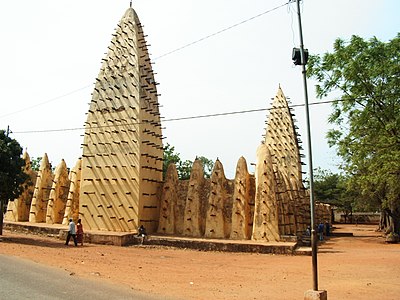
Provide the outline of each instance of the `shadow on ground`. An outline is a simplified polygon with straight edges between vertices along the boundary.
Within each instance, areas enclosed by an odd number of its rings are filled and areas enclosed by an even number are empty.
[[[2,236],[1,239],[1,243],[14,244],[21,244],[35,246],[41,247],[58,248],[64,248],[69,246],[66,246],[64,241],[58,240],[51,241],[49,240],[41,239],[36,236],[32,237],[33,238],[27,237],[14,237]],[[73,246],[73,240],[72,243],[70,241],[70,246]]]

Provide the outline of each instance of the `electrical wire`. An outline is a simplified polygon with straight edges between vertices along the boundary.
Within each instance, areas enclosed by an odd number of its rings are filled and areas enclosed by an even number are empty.
[[[292,42],[294,48],[296,46],[295,39],[295,35],[293,23],[294,22],[292,6],[288,5],[287,10],[288,14],[290,14],[290,18],[291,20],[290,24],[292,36]]]
[[[172,54],[194,45],[225,32],[255,19],[274,11],[286,5],[290,4],[291,0],[285,3],[256,15],[247,19],[241,21],[225,28],[208,35],[189,43],[170,51],[155,58],[152,60],[156,60]],[[87,88],[93,86],[93,84],[90,84],[67,93],[63,95],[58,96],[37,104],[12,112],[0,116],[2,118],[22,112],[54,101],[65,97]]]
[[[60,99],[66,97],[70,95],[78,92],[92,86],[94,84],[91,84],[69,92],[63,95],[57,96],[55,97],[40,103],[30,106],[24,108],[19,110],[2,115],[0,117],[1,118],[9,116],[15,114],[31,109]]]
[[[222,29],[218,31],[203,37],[199,39],[184,45],[180,47],[166,53],[155,58],[153,59],[156,60],[179,51],[186,48],[201,42],[215,36],[225,32],[229,30],[244,24],[257,18],[274,11],[284,6],[289,5],[290,1],[273,8],[258,14],[254,16],[244,20]]]
[[[201,115],[193,116],[180,117],[167,119],[162,120],[162,122],[169,122],[189,120],[207,118],[225,116],[258,112],[275,110],[278,109],[287,108],[282,106],[282,107],[265,108],[245,110],[228,112],[217,113]],[[74,128],[52,129],[38,130],[20,131],[12,132],[15,134],[45,133],[52,132],[73,131],[82,130],[87,129],[84,127],[78,127]],[[133,122],[129,123],[108,125],[94,126],[88,128],[104,128],[126,126],[135,125],[146,124],[146,122]],[[327,104],[339,101],[340,100],[327,100],[329,101],[313,102],[309,103],[309,105],[314,105]],[[298,104],[294,105],[290,105],[289,108],[300,107],[304,106],[306,104]]]

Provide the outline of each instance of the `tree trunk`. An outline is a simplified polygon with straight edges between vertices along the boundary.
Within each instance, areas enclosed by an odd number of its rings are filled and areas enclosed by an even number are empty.
[[[392,212],[392,219],[393,225],[392,223],[393,231],[394,233],[400,234],[400,209],[397,209]]]
[[[379,230],[385,232],[390,225],[390,220],[387,212],[386,209],[385,209],[381,211],[380,217]]]
[[[380,222],[379,229],[387,234],[391,232],[399,233],[400,231],[400,213],[397,208],[397,210],[392,211],[388,209],[385,209],[381,211]]]

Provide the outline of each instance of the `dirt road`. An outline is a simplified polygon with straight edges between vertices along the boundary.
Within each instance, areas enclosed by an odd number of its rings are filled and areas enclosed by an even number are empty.
[[[65,246],[63,241],[51,238],[5,231],[0,244],[0,253],[24,258],[47,265],[65,269],[75,276],[94,278],[99,281],[104,280],[150,294],[162,296],[173,299],[303,299],[304,292],[312,287],[311,256],[286,256],[262,254],[206,252],[190,250],[144,246],[119,247],[113,246],[87,244],[82,247]],[[400,299],[400,244],[386,244],[380,233],[375,231],[376,226],[366,225],[336,225],[336,232],[353,232],[353,237],[344,236],[332,237],[320,246],[318,258],[319,288],[327,290],[329,299],[394,299]]]

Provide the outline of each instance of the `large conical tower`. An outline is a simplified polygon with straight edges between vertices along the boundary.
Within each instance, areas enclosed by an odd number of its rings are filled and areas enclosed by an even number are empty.
[[[120,21],[109,46],[96,82],[85,126],[82,161],[82,174],[79,211],[80,217],[88,229],[116,231],[135,231],[141,223],[151,232],[156,230],[158,224],[159,206],[158,190],[162,179],[162,159],[163,152],[161,128],[156,85],[143,30],[137,15],[133,9],[129,8]]]

